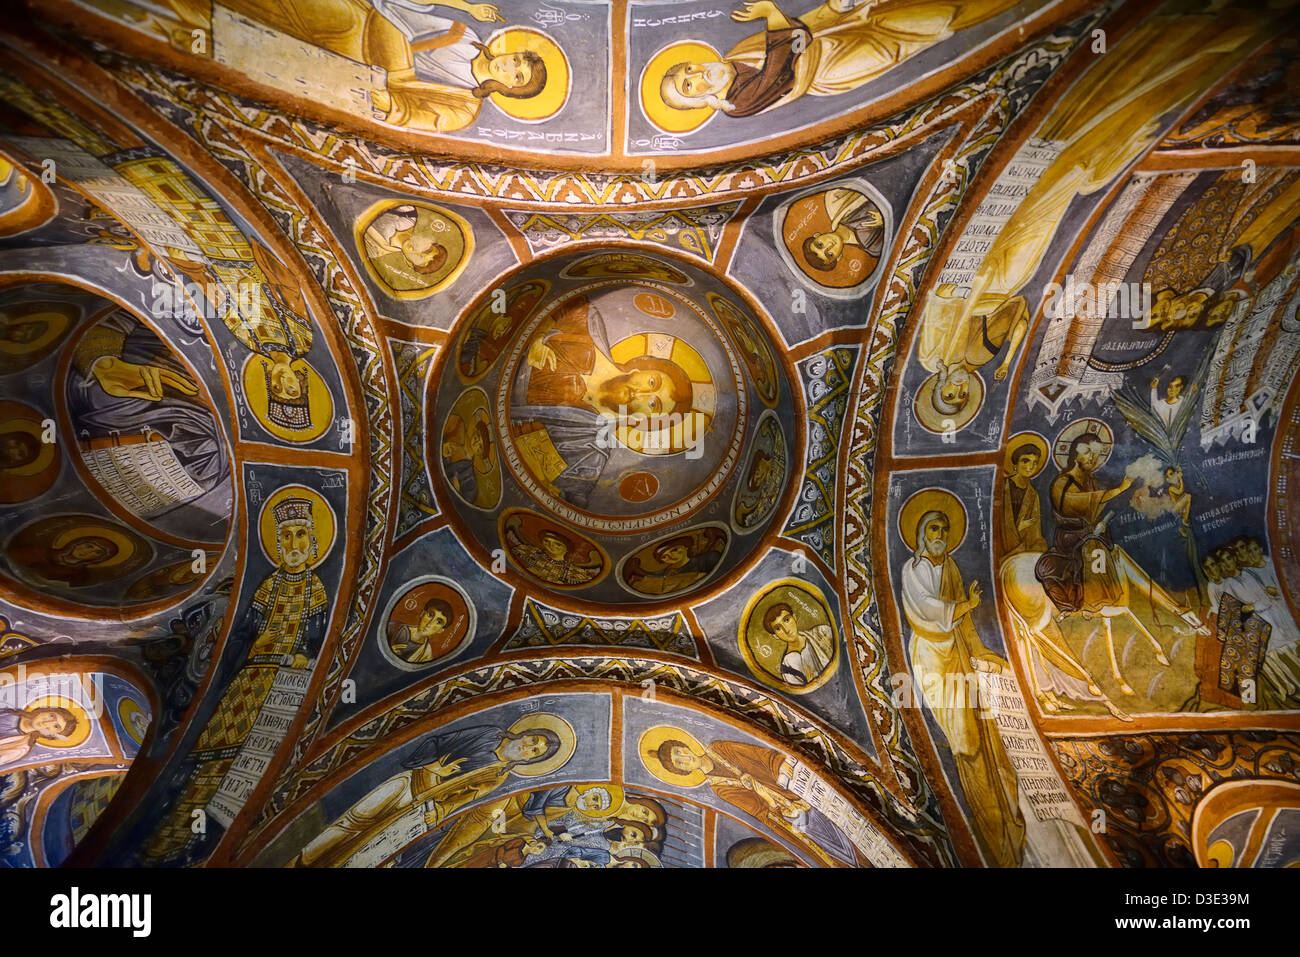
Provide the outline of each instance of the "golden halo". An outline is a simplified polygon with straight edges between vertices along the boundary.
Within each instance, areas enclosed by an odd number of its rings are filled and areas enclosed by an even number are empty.
[[[664,741],[670,739],[682,742],[697,756],[704,756],[705,748],[692,735],[681,729],[670,726],[661,725],[649,729],[643,733],[639,741],[638,750],[643,764],[650,773],[663,782],[682,787],[697,787],[705,781],[706,776],[702,770],[697,769],[687,774],[681,774],[669,769],[662,764],[658,757],[657,751]]]
[[[932,374],[918,388],[913,404],[913,411],[916,419],[926,430],[936,434],[941,434],[962,429],[974,418],[982,406],[985,395],[985,384],[978,372],[971,370],[969,374],[969,393],[966,404],[956,413],[942,413],[933,405],[933,396],[938,384],[938,374]],[[951,424],[950,429],[945,423],[950,420]]]
[[[665,133],[676,134],[691,132],[703,126],[717,112],[711,107],[705,106],[687,110],[676,109],[667,105],[662,96],[661,87],[663,77],[670,68],[681,62],[719,62],[722,56],[710,45],[695,41],[679,41],[665,47],[653,55],[642,71],[640,83],[640,100],[643,113],[655,127]]]
[[[899,513],[898,532],[911,551],[915,552],[917,545],[916,539],[917,525],[923,515],[931,511],[942,511],[949,519],[948,553],[955,551],[963,541],[967,528],[967,514],[964,506],[956,496],[948,490],[933,487],[923,489],[911,495]]]
[[[1053,444],[1053,457],[1060,470],[1069,469],[1069,449],[1075,439],[1086,432],[1095,435],[1104,447],[1104,452],[1097,466],[1098,470],[1108,460],[1114,446],[1114,437],[1113,432],[1108,424],[1098,418],[1081,418],[1066,425]]]
[[[32,435],[41,445],[41,451],[33,462],[24,466],[8,468],[2,470],[12,476],[29,476],[38,474],[48,468],[55,455],[55,447],[53,443],[46,443],[41,440],[43,430],[38,422],[23,418],[13,418],[0,422],[0,433],[19,431]]]
[[[1237,853],[1231,843],[1225,840],[1219,840],[1210,846],[1205,853],[1205,859],[1215,867],[1224,868],[1231,867]]]
[[[728,866],[732,868],[761,868],[784,864],[793,866],[798,860],[783,848],[778,847],[761,838],[751,838],[733,845],[727,854]]]
[[[581,589],[591,587],[603,580],[614,566],[606,550],[596,542],[568,526],[555,523],[536,512],[518,508],[507,508],[501,512],[497,522],[498,540],[507,545],[506,530],[513,527],[518,535],[527,542],[538,541],[544,532],[559,533],[569,541],[572,549],[586,549],[586,562],[594,555],[600,560],[599,570],[591,580],[573,584],[565,584],[542,577],[528,565],[525,559],[520,557],[513,547],[506,547],[506,554],[511,563],[531,578],[552,588],[565,589]]]
[[[769,583],[755,592],[749,599],[740,615],[737,636],[737,643],[747,666],[752,674],[766,686],[791,694],[806,694],[816,690],[828,682],[838,671],[840,659],[838,630],[829,603],[816,586],[804,579],[787,577]],[[821,610],[834,635],[832,658],[823,671],[806,684],[797,686],[790,684],[761,663],[757,654],[762,648],[755,649],[749,637],[751,626],[758,615],[760,606],[764,612],[777,603],[790,603],[793,599],[784,598],[788,591],[796,591],[810,598]],[[778,666],[782,655],[777,654]]]
[[[1045,466],[1048,459],[1048,447],[1046,438],[1035,432],[1023,432],[1012,436],[1007,444],[1004,459],[1004,469],[1008,475],[1015,472],[1015,465],[1011,460],[1011,454],[1026,444],[1032,445],[1037,452],[1039,460],[1038,467],[1030,477],[1036,477]]]
[[[493,56],[528,51],[538,54],[543,60],[547,74],[547,80],[541,92],[529,98],[513,98],[495,92],[489,98],[503,113],[525,122],[540,122],[557,114],[566,103],[571,89],[572,77],[567,58],[557,43],[545,33],[532,28],[515,26],[502,29],[491,36],[486,44]]]
[[[639,858],[643,861],[650,867],[661,867],[660,859],[655,853],[641,846],[634,846],[626,848],[620,852],[617,858],[629,858],[634,857]]]
[[[246,358],[241,378],[248,406],[261,425],[271,434],[285,441],[299,444],[315,441],[331,426],[334,408],[332,394],[323,379],[307,361],[298,357],[291,360],[290,368],[305,375],[307,390],[310,426],[303,430],[292,430],[271,421],[268,412],[270,399],[264,370],[270,359],[255,353]]]
[[[799,270],[810,280],[820,286],[843,290],[858,288],[874,275],[880,258],[869,253],[861,246],[845,243],[836,264],[829,270],[820,270],[810,263],[804,249],[804,243],[813,237],[830,231],[831,219],[826,209],[825,199],[828,189],[799,196],[785,205],[783,212],[778,212],[779,222],[776,227],[782,243]],[[882,236],[885,229],[885,217],[874,200],[861,189],[845,186],[845,190],[863,198],[866,204],[858,210],[860,214],[868,207],[876,211]]]
[[[44,321],[47,325],[42,334],[30,342],[24,343],[16,343],[0,339],[0,354],[20,356],[33,354],[48,346],[61,337],[80,312],[75,306],[59,303],[39,303],[31,306],[29,311],[21,311],[27,304],[21,304],[11,309],[0,309],[0,318],[8,318],[11,312],[18,311],[18,319],[32,321]]]
[[[710,291],[707,296],[715,316],[728,330],[730,339],[739,347],[743,360],[755,382],[756,389],[766,405],[775,406],[779,393],[780,376],[766,335],[756,319],[750,317],[728,300]],[[750,345],[745,345],[746,338]]]
[[[1263,848],[1262,841],[1276,819],[1271,812],[1283,809],[1300,809],[1300,784],[1289,781],[1232,780],[1220,783],[1209,790],[1195,808],[1191,823],[1191,844],[1199,867],[1220,866],[1258,867]],[[1211,843],[1210,838],[1223,823],[1241,814],[1259,811],[1247,833],[1236,841],[1219,839]],[[1272,866],[1296,867],[1300,862],[1293,858],[1290,862],[1278,862]]]
[[[517,765],[511,769],[511,773],[524,777],[534,777],[544,775],[563,767],[572,756],[576,748],[576,734],[573,728],[565,719],[551,713],[536,713],[521,717],[509,729],[512,734],[519,734],[525,731],[542,729],[551,731],[559,737],[560,746],[554,755],[542,761],[523,765]]]
[[[449,286],[457,280],[467,267],[474,249],[474,235],[472,229],[464,219],[450,210],[428,203],[389,199],[376,202],[355,219],[353,229],[353,238],[363,264],[372,280],[390,297],[399,300],[412,300],[425,298]],[[441,277],[425,285],[407,281],[411,288],[399,288],[381,273],[380,269],[366,252],[365,234],[380,217],[402,206],[410,206],[417,209],[417,224],[419,220],[419,210],[423,210],[437,225],[436,229],[446,234],[449,244],[443,244],[449,255],[450,266]],[[392,274],[392,267],[385,267],[385,271]],[[437,276],[441,270],[431,274]]]
[[[627,448],[644,455],[668,455],[683,452],[701,443],[712,421],[715,407],[711,401],[701,406],[700,395],[712,395],[713,376],[701,354],[684,340],[665,333],[639,333],[626,338],[611,346],[609,357],[622,366],[644,359],[668,360],[684,373],[691,384],[693,396],[692,407],[684,414],[664,417],[666,422],[653,429],[639,428],[635,417],[622,418],[614,431],[615,438]]]
[[[309,563],[308,568],[315,568],[325,560],[334,542],[336,530],[335,516],[332,509],[322,496],[314,490],[302,485],[291,485],[280,488],[268,498],[262,508],[259,519],[259,539],[265,555],[272,564],[279,565],[274,507],[286,498],[302,498],[310,501],[312,519],[317,545],[317,556]]]
[[[145,717],[146,728],[152,719],[137,702],[127,696],[120,700],[118,707],[118,715],[124,728],[133,741],[138,745],[143,745],[143,736],[136,737],[138,733],[131,719],[134,715],[139,714]]]
[[[101,562],[90,563],[90,567],[98,569],[108,568],[125,562],[133,556],[136,550],[135,544],[126,533],[102,525],[78,525],[57,534],[51,543],[53,548],[60,549],[64,547],[70,542],[82,537],[102,537],[112,542],[118,548],[113,556]]]
[[[78,746],[89,737],[92,721],[82,705],[66,696],[48,695],[31,701],[23,707],[25,712],[47,707],[55,707],[62,708],[72,713],[76,721],[76,726],[72,734],[64,738],[54,738],[36,737],[36,743],[49,748],[70,748]]]
[[[566,805],[577,810],[577,798],[590,791],[598,789],[606,791],[610,798],[610,806],[602,811],[593,811],[584,809],[580,811],[583,816],[594,819],[602,819],[615,816],[622,808],[625,802],[625,792],[621,786],[609,784],[590,784],[586,785],[575,785],[566,793]]]

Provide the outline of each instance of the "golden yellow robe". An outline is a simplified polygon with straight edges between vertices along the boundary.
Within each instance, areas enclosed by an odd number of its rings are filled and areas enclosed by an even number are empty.
[[[1002,516],[1002,543],[1005,557],[1029,551],[1040,552],[1047,550],[1047,545],[1042,533],[1041,518],[1041,503],[1037,492],[1031,483],[1026,485],[1018,510],[1014,504],[1014,482],[1008,477],[1003,482]],[[1022,523],[1027,523],[1026,528],[1021,528]]]
[[[796,59],[794,88],[768,109],[788,104],[804,95],[829,96],[850,92],[964,28],[978,24],[1014,6],[1017,0],[972,0],[968,3],[949,0],[886,0],[882,3],[864,3],[844,14],[824,4],[797,18],[812,32],[812,41]],[[759,67],[765,59],[766,33],[759,33],[740,42],[726,55],[727,59]]]
[[[302,853],[302,864],[318,867],[342,867],[369,843],[391,836],[392,847],[382,856],[389,857],[407,843],[397,832],[404,832],[413,839],[437,828],[460,809],[496,789],[503,781],[501,764],[490,764],[472,771],[441,780],[423,768],[408,769],[394,775],[372,790],[306,846]]]
[[[280,569],[265,579],[254,594],[250,615],[258,628],[246,660],[224,690],[216,708],[203,729],[189,758],[197,763],[191,779],[146,847],[146,856],[163,862],[183,856],[199,837],[192,831],[193,811],[207,808],[253,728],[286,657],[299,655],[314,659],[322,643],[330,600],[319,577],[309,569],[294,573]]]
[[[236,12],[310,44],[365,65],[382,67],[387,73],[387,89],[372,91],[372,101],[389,123],[435,132],[460,130],[475,120],[483,102],[466,89],[416,79],[411,46],[406,36],[364,0],[225,0],[224,5]]]
[[[906,560],[903,577],[903,607],[912,635],[910,650],[913,674],[948,743],[973,820],[973,832],[987,859],[997,866],[1019,866],[1024,851],[1025,823],[1019,807],[1017,780],[993,718],[976,710],[967,692],[975,672],[972,657],[995,660],[979,639],[969,615],[953,620],[954,609],[966,596],[959,569],[949,556],[938,569],[928,558]]]
[[[922,340],[963,351],[973,337],[968,328],[974,317],[989,314],[1022,289],[1036,273],[1073,199],[1099,191],[1154,144],[1161,129],[1158,117],[1185,107],[1219,80],[1277,28],[1268,15],[1246,17],[1226,28],[1222,16],[1177,11],[1150,19],[1133,30],[1108,52],[1062,97],[1035,135],[1061,145],[1061,151],[1001,230],[975,276],[969,296],[957,306],[929,296],[922,321]],[[945,366],[961,361],[960,354],[949,354],[941,360]],[[922,363],[935,372],[938,362]]]

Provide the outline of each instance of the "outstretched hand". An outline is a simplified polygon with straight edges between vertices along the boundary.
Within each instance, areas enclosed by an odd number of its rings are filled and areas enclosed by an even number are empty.
[[[477,20],[484,22],[505,22],[498,9],[495,5],[487,3],[470,3],[467,8],[466,11]]]
[[[422,6],[435,6],[439,5],[462,10],[481,22],[505,22],[500,15],[498,7],[489,3],[472,3],[465,0],[414,0],[414,2]]]
[[[764,0],[756,0],[756,2],[745,3],[731,14],[732,19],[737,22],[744,22],[765,19],[778,11],[774,3]]]
[[[107,394],[121,398],[138,398],[154,401],[162,399],[166,387],[187,396],[197,395],[197,386],[188,378],[170,370],[157,366],[131,363],[112,356],[105,356],[96,361],[91,368],[92,375]]]

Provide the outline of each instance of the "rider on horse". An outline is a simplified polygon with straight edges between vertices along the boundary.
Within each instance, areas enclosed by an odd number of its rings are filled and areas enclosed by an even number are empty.
[[[1101,513],[1105,503],[1127,490],[1133,482],[1129,477],[1113,489],[1102,488],[1092,475],[1104,460],[1107,450],[1105,441],[1095,433],[1084,432],[1073,439],[1069,447],[1067,466],[1053,481],[1049,493],[1055,525],[1051,548],[1035,564],[1035,576],[1061,613],[1096,613],[1102,608],[1123,602],[1123,582],[1113,554],[1114,545]]]

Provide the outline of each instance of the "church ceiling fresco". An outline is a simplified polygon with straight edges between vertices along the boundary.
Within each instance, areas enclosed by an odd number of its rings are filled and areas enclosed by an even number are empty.
[[[0,716],[4,735],[0,742],[0,799],[5,845],[0,865],[13,868],[57,866],[67,858],[111,801],[150,731],[155,707],[145,678],[131,666],[101,658],[71,657],[52,662],[11,666],[0,670],[0,688],[4,696]]]
[[[1300,768],[1300,513],[1293,470],[1300,433],[1300,39],[1291,2],[991,0],[715,4],[690,0],[448,0],[29,0],[29,16],[0,33],[0,724],[0,864],[309,867],[1271,867],[1294,863]]]

